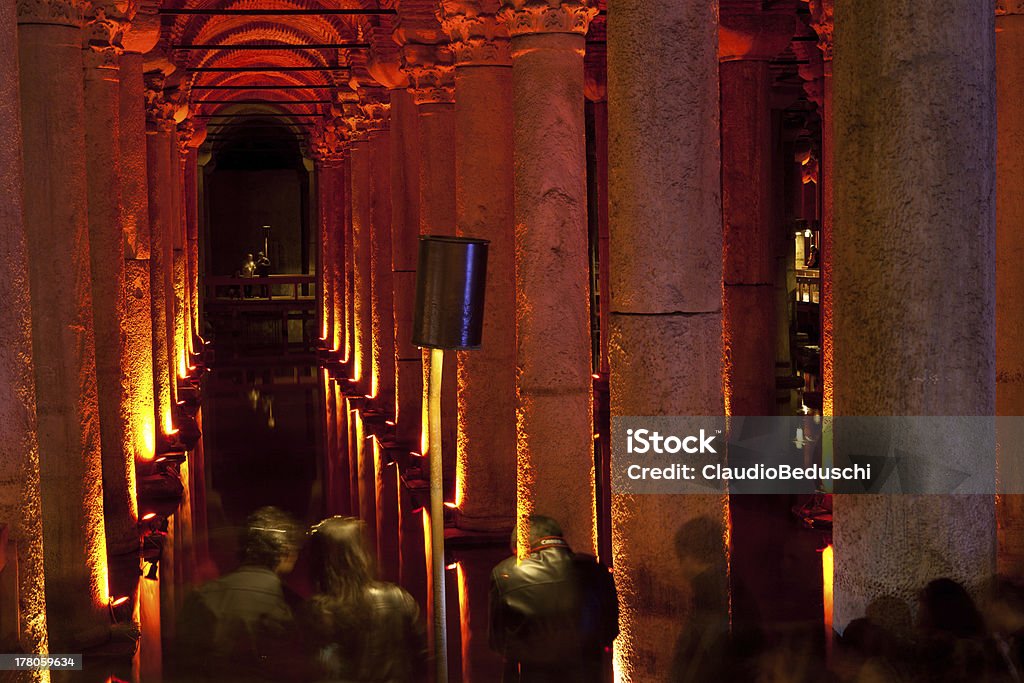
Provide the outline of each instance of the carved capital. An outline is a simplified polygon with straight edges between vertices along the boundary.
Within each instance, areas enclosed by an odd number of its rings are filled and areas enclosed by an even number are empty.
[[[497,2],[492,9],[484,0],[440,0],[437,17],[451,42],[455,65],[489,65],[504,66],[511,65],[511,54],[509,36],[506,28],[497,15]]]
[[[451,50],[442,45],[430,45],[410,44],[403,47],[403,68],[409,76],[410,82],[409,92],[413,93],[416,104],[445,103],[454,103],[454,68]]]
[[[344,119],[333,117],[325,117],[318,120],[309,137],[309,151],[313,159],[322,164],[338,164],[343,160],[347,147],[348,126]]]
[[[589,0],[502,0],[502,8],[498,15],[504,23],[510,36],[550,33],[569,33],[586,35],[591,19],[599,13],[597,7],[591,5]]]
[[[125,27],[128,23],[127,17],[115,5],[108,9],[96,4],[87,18],[83,27],[83,37],[84,59],[86,68],[109,69],[117,69],[119,65],[119,57],[124,52],[122,41]]]
[[[136,4],[136,10],[132,18],[130,26],[125,27],[122,43],[125,51],[137,54],[144,54],[152,50],[158,44],[161,25],[159,12],[160,0],[139,0]]]
[[[172,132],[176,126],[175,117],[177,105],[166,97],[164,89],[165,77],[162,72],[154,72],[145,74],[145,98],[147,129],[163,132]]]
[[[833,57],[833,23],[834,0],[808,0],[811,12],[811,25],[818,37],[818,45],[821,50],[826,61],[831,61]]]
[[[368,132],[388,129],[390,118],[390,102],[377,100],[370,100],[359,105],[363,115],[363,124]]]
[[[19,24],[48,24],[81,27],[85,8],[86,0],[17,0],[17,15]]]

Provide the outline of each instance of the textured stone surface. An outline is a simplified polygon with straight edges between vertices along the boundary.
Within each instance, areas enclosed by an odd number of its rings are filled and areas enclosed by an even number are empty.
[[[997,372],[996,409],[998,415],[1024,415],[1024,288],[1024,238],[1021,228],[1024,223],[1024,195],[1021,191],[1024,168],[1024,72],[1018,66],[1024,54],[1024,17],[1018,14],[996,17],[997,126],[996,209],[997,220],[996,243],[996,368]],[[999,502],[999,570],[1017,576],[1024,575],[1024,496],[1006,495]]]
[[[0,8],[0,125],[7,132],[0,141],[0,193],[8,199],[0,205],[0,259],[5,279],[6,303],[0,311],[0,424],[4,425],[5,438],[0,444],[0,514],[9,526],[11,538],[17,544],[18,582],[20,621],[19,630],[22,647],[31,652],[46,652],[46,629],[41,499],[40,495],[39,448],[36,431],[36,414],[28,258],[22,202],[23,193],[21,123],[18,76],[18,48],[14,7],[8,4]],[[42,681],[44,674],[27,675],[27,680]]]
[[[167,341],[167,279],[165,271],[169,269],[168,258],[170,254],[168,215],[170,211],[170,198],[169,193],[170,173],[168,148],[170,144],[170,132],[157,128],[146,132],[149,195],[150,273],[150,290],[152,310],[152,341],[154,396],[158,432],[166,434],[169,427],[169,417],[172,404],[171,363]]]
[[[535,511],[558,516],[573,547],[582,552],[594,551],[592,386],[591,373],[583,80],[584,36],[570,33],[525,33],[512,38],[514,147],[517,356],[519,499],[519,514]]]
[[[105,550],[102,479],[88,236],[82,58],[78,28],[43,24],[20,24],[19,31],[25,182],[24,219],[28,245],[43,519],[43,537],[50,647],[66,647],[103,640],[110,624],[106,604]]]
[[[722,218],[720,200],[719,114],[716,3],[695,1],[666,3],[614,0],[609,7],[608,50],[609,222],[612,282],[610,357],[612,415],[722,415]],[[688,680],[677,658],[700,637],[714,639],[727,633],[728,617],[725,500],[719,496],[612,496],[613,556],[621,609],[621,632],[615,647],[616,667],[623,682]],[[660,102],[679,102],[681,106],[656,106]]]
[[[461,490],[460,495],[459,526],[472,529],[510,528],[514,521],[516,493],[515,371],[516,367],[515,306],[515,247],[513,191],[511,67],[505,66],[476,66],[466,68],[456,67],[456,203],[458,235],[490,239],[482,348],[458,354],[459,416],[458,465]]]
[[[995,93],[993,3],[968,0],[942,0],[921,13],[913,2],[838,1],[835,8],[834,114],[835,156],[834,272],[835,414],[840,415],[991,415],[995,407]],[[995,529],[992,497],[856,497],[837,497],[835,504],[835,625],[841,629],[874,599],[888,594],[910,601],[927,579],[948,575],[974,587],[994,570]]]
[[[125,337],[121,323],[126,320],[124,237],[121,221],[120,186],[120,126],[119,71],[115,69],[93,69],[86,69],[84,91],[85,99],[89,242],[91,261],[94,332],[96,340],[96,365],[102,453],[105,521],[108,552],[118,554],[130,552],[138,548],[137,510],[134,475],[134,445],[131,440],[131,412],[125,374]]]
[[[385,129],[370,134],[371,236],[373,371],[376,383],[373,394],[390,408],[395,392],[395,360],[392,254],[390,143],[390,133]]]
[[[354,369],[353,376],[369,394],[372,363],[371,239],[370,192],[370,151],[368,141],[359,141],[352,144],[351,159],[352,249],[353,269],[353,291]]]

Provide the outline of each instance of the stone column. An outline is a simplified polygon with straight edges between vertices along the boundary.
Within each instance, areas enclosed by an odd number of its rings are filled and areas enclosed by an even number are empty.
[[[822,192],[821,242],[819,249],[821,332],[821,355],[823,403],[823,415],[832,415],[834,410],[833,339],[833,243],[833,170],[834,166],[833,125],[833,71],[832,67],[833,49],[833,0],[810,0],[813,27],[819,38],[818,45],[822,53],[823,62],[821,130],[821,172]]]
[[[146,133],[147,155],[147,176],[149,191],[150,256],[150,285],[152,312],[152,337],[154,372],[153,376],[157,423],[161,434],[166,437],[173,432],[173,383],[174,371],[168,345],[168,297],[167,274],[171,266],[170,217],[172,205],[171,188],[170,148],[174,131],[173,106],[165,101],[163,93],[163,73],[146,74],[147,129]]]
[[[96,341],[96,378],[99,408],[107,550],[110,556],[137,553],[139,546],[134,457],[135,444],[130,441],[131,432],[129,396],[124,383],[125,348],[122,322],[126,317],[124,243],[120,203],[120,114],[119,75],[121,25],[112,19],[97,5],[84,28],[84,73],[86,168],[88,195],[88,215],[94,330]]]
[[[417,236],[419,232],[419,124],[413,93],[396,89],[391,96],[391,153],[393,307],[395,323],[395,408],[396,436],[399,442],[412,446],[418,452],[421,447],[421,402],[423,385],[421,352],[412,344],[413,307],[415,299],[417,252]]]
[[[836,4],[834,84],[835,165],[833,291],[835,348],[835,415],[994,415],[995,406],[995,40],[993,3],[951,0],[924,13],[913,1],[840,0]],[[949,577],[976,588],[995,570],[994,496],[835,496],[834,507],[835,579],[835,625],[839,629],[863,614],[870,601],[883,595],[905,600],[913,607],[919,589],[932,578]],[[908,425],[902,437],[925,449],[936,436]],[[879,64],[900,66],[878,79]],[[946,449],[955,445],[957,434],[943,434]]]
[[[124,38],[125,51],[121,58],[119,135],[121,224],[124,235],[125,277],[125,302],[122,326],[125,350],[122,369],[129,403],[131,436],[135,457],[140,460],[148,460],[154,456],[158,424],[154,402],[154,376],[151,297],[150,292],[150,242],[145,103],[146,99],[142,53],[152,48],[158,38],[158,31],[141,24],[138,17]]]
[[[997,215],[996,250],[996,313],[997,317],[996,358],[997,375],[996,396],[996,414],[1002,416],[1024,416],[1024,360],[1020,351],[1024,343],[1024,312],[1020,294],[1024,289],[1024,274],[1020,268],[1024,254],[1024,240],[1020,228],[1024,221],[1024,197],[1020,191],[1024,169],[1024,73],[1019,60],[1024,53],[1024,4],[1010,0],[997,4],[996,29],[997,125],[996,209]],[[999,542],[998,567],[1000,573],[1019,577],[1024,575],[1024,495],[1002,495],[998,501]]]
[[[199,147],[204,143],[207,131],[204,125],[190,120],[186,134],[182,139],[181,158],[183,169],[183,204],[185,267],[186,276],[185,289],[185,323],[186,345],[189,352],[197,352],[196,344],[201,333],[198,326],[199,286],[198,276],[199,260]],[[186,359],[191,363],[191,357]]]
[[[511,37],[513,65],[513,131],[516,240],[517,360],[518,508],[520,519],[532,512],[558,515],[571,545],[579,552],[592,552],[596,547],[589,298],[583,60],[587,25],[597,10],[578,1],[558,0],[540,5],[521,0],[504,0],[501,15]]]
[[[370,145],[366,131],[359,131],[351,144],[350,152],[351,166],[351,193],[352,221],[351,258],[353,265],[353,323],[354,339],[351,376],[365,393],[369,393],[372,367],[371,228],[370,203]]]
[[[372,381],[369,393],[390,412],[395,391],[395,355],[392,259],[390,140],[389,119],[390,101],[375,101],[364,106],[369,119],[374,122],[369,134],[370,230],[371,317],[372,357]]]
[[[452,55],[447,45],[412,44],[405,46],[403,56],[405,69],[408,74],[418,113],[419,141],[419,234],[453,235],[456,231],[455,184],[455,118]],[[450,360],[445,365],[442,381],[441,415],[442,429],[442,451],[449,455],[443,459],[446,497],[450,494],[456,471],[456,443],[458,426],[457,363]],[[422,353],[423,378],[429,377],[430,353],[425,349]],[[421,406],[426,406],[426,395],[421,397]]]
[[[721,106],[723,247],[723,334],[726,353],[726,409],[730,415],[775,415],[775,327],[774,285],[775,277],[775,234],[772,221],[772,143],[770,97],[771,79],[768,61],[785,48],[794,32],[794,18],[791,7],[783,7],[780,12],[749,12],[743,2],[722,1],[719,49]]]
[[[609,309],[610,299],[609,284],[608,167],[608,135],[606,17],[600,16],[594,18],[589,27],[585,57],[585,93],[593,119],[593,136],[594,176],[591,182],[590,210],[595,214],[590,217],[591,230],[597,229],[590,239],[596,239],[596,252],[599,310],[596,316],[600,326],[600,357],[593,366],[603,373],[608,373]]]
[[[515,520],[516,482],[515,229],[513,195],[512,126],[512,65],[508,35],[496,15],[498,0],[448,0],[442,3],[442,24],[451,39],[455,63],[455,195],[457,235],[490,239],[483,342],[479,350],[458,353],[458,439],[456,493],[457,523],[463,529],[491,531],[511,528]]]
[[[340,129],[333,120],[327,120],[317,130],[313,141],[315,158],[318,226],[319,235],[318,264],[318,294],[321,298],[321,334],[327,347],[338,351],[343,358],[349,355],[349,341],[346,334],[344,307],[344,212],[343,205],[349,191],[343,182],[343,140]]]
[[[0,140],[0,184],[4,189],[6,199],[0,206],[0,269],[5,279],[5,304],[0,310],[0,424],[4,425],[5,438],[0,443],[0,515],[6,522],[17,548],[19,615],[18,631],[20,643],[26,652],[47,652],[47,644],[39,445],[37,439],[35,373],[32,357],[32,315],[30,298],[28,253],[23,208],[22,133],[18,75],[17,15],[13,2],[0,7],[0,126],[6,132]],[[25,676],[27,680],[42,681],[43,673]]]
[[[44,554],[49,642],[52,651],[89,646],[106,639],[109,628],[102,476],[90,268],[83,91],[82,8],[78,2],[58,0],[46,3],[20,3],[18,9],[25,196],[24,216],[28,253],[41,479]]]
[[[190,343],[188,331],[188,314],[189,306],[187,290],[188,285],[185,208],[185,168],[188,150],[188,142],[191,138],[192,130],[191,123],[186,121],[177,126],[172,140],[171,159],[173,184],[172,191],[173,203],[172,224],[172,261],[171,280],[172,294],[169,311],[173,312],[171,331],[173,339],[172,352],[172,361],[175,371],[175,388],[179,379],[184,378],[188,373]]]
[[[722,350],[722,221],[720,193],[718,22],[716,2],[649,3],[642,0],[612,0],[608,23],[609,208],[611,275],[610,401],[612,415],[723,415]],[[728,632],[726,499],[722,496],[616,495],[612,497],[612,548],[622,618],[615,656],[623,681],[687,680],[679,665],[706,672],[704,660],[679,662],[675,652],[707,653],[708,645]],[[686,107],[651,106],[655,102],[684,102]]]

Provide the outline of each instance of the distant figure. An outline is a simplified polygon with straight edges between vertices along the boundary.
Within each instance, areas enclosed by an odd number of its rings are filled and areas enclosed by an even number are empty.
[[[269,276],[271,263],[263,251],[259,251],[255,261],[256,275],[261,278]],[[260,290],[260,296],[263,298],[269,298],[269,287],[266,285],[261,285]]]
[[[812,269],[819,267],[819,251],[817,247],[812,245],[809,250],[805,260],[805,268]]]
[[[293,681],[308,680],[308,672],[302,669],[307,656],[300,647],[292,608],[287,600],[281,577],[291,572],[298,556],[298,527],[288,515],[273,507],[263,507],[248,517],[244,536],[241,565],[237,570],[203,586],[186,598],[177,632],[181,658],[185,660],[191,681],[200,680],[254,683],[266,681]]]
[[[418,604],[408,593],[394,584],[375,580],[372,562],[364,546],[364,525],[358,518],[331,517],[314,526],[311,533],[311,560],[316,592],[305,609],[308,628],[316,655],[318,673],[311,680],[335,683],[403,683],[421,679],[426,670],[426,649],[424,631],[420,623]]]
[[[614,583],[608,570],[592,556],[573,553],[557,521],[541,515],[530,515],[529,520],[530,553],[520,562],[514,555],[496,566],[491,575],[489,645],[505,658],[503,683],[592,683],[602,680],[602,654],[618,634],[618,606]]]
[[[243,262],[241,269],[241,277],[246,278],[250,278],[255,277],[256,271],[256,264],[251,253],[247,253]],[[252,295],[252,285],[243,285],[244,298],[250,298]]]

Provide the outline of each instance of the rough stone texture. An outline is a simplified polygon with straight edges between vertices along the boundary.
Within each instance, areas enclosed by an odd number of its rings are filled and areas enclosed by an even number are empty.
[[[458,415],[459,527],[486,530],[509,528],[514,524],[516,496],[516,429],[515,230],[514,225],[512,135],[512,75],[510,66],[455,67],[456,109],[455,121],[456,201],[458,235],[490,239],[488,262],[483,336],[481,349],[458,353]]]
[[[391,410],[395,391],[395,330],[393,292],[391,203],[390,134],[386,129],[370,133],[370,190],[372,305],[373,376],[375,381],[372,394]]]
[[[744,60],[723,62],[720,67],[722,134],[722,200],[723,222],[724,334],[726,349],[726,392],[730,415],[770,415],[775,413],[774,322],[771,288],[774,282],[775,232],[771,212],[771,150],[770,75],[767,61]]]
[[[835,8],[834,116],[835,152],[834,276],[835,408],[836,415],[992,415],[995,408],[995,94],[993,2],[942,0],[923,12],[915,2],[839,0]],[[924,580],[949,575],[973,588],[993,572],[995,555],[993,497],[835,497],[835,625],[840,629],[861,615],[872,600],[887,594],[912,603]]]
[[[610,355],[612,415],[722,415],[722,218],[720,200],[719,113],[716,3],[697,1],[666,3],[615,0],[609,8],[608,53],[609,216],[612,287]],[[612,496],[613,554],[621,608],[621,634],[616,644],[615,660],[622,681],[687,680],[677,666],[676,654],[701,634],[714,639],[728,628],[726,502],[721,496]],[[686,102],[686,107],[657,107],[652,102]]]
[[[167,341],[167,286],[165,272],[170,266],[168,259],[170,253],[168,217],[170,200],[169,193],[170,174],[168,149],[170,142],[170,131],[166,128],[147,130],[147,161],[149,193],[150,259],[150,289],[152,309],[152,340],[154,371],[153,375],[156,418],[159,432],[165,435],[170,427],[170,413],[172,404],[171,363]]]
[[[129,408],[129,440],[136,458],[147,459],[153,456],[155,434],[158,424],[155,413],[154,400],[150,276],[150,242],[145,115],[143,105],[145,94],[141,55],[126,53],[121,58],[120,83],[119,149],[120,179],[120,223],[124,238],[125,269],[124,312],[122,327],[124,338],[123,370]]]
[[[5,280],[6,303],[0,310],[0,424],[4,425],[5,438],[0,443],[0,520],[9,526],[11,538],[17,545],[18,582],[20,619],[19,630],[21,646],[28,652],[47,652],[39,449],[37,435],[28,256],[22,202],[23,192],[21,120],[18,77],[18,44],[16,38],[16,18],[13,4],[0,7],[0,125],[6,133],[0,140],[0,191],[6,199],[0,206],[0,261]],[[43,673],[26,675],[27,680],[43,680]]]
[[[369,142],[359,141],[352,144],[351,157],[352,249],[354,294],[353,298],[354,362],[352,375],[369,394],[372,365],[371,274],[370,157]]]
[[[131,411],[124,370],[125,350],[122,322],[126,319],[124,237],[121,221],[119,147],[120,100],[119,95],[119,70],[115,68],[86,68],[84,86],[86,123],[85,134],[87,166],[89,245],[91,261],[94,332],[96,340],[96,377],[98,393],[103,471],[104,506],[107,549],[110,555],[126,554],[139,549],[135,492],[134,445],[131,439]]]
[[[401,442],[419,447],[421,420],[422,373],[420,352],[411,343],[416,280],[417,236],[419,232],[419,130],[418,113],[411,92],[394,90],[391,97],[391,137],[392,237],[393,295],[395,326],[395,399],[396,435]]]
[[[102,476],[88,236],[82,57],[79,28],[67,25],[23,23],[18,26],[25,175],[24,220],[28,246],[41,481],[48,626],[51,648],[78,647],[104,639],[108,630],[105,540],[104,536]]]
[[[334,347],[342,350],[347,358],[351,358],[353,343],[350,324],[346,324],[346,320],[351,321],[353,304],[350,290],[345,287],[352,281],[350,275],[346,270],[348,253],[351,248],[351,227],[352,205],[350,200],[351,184],[350,177],[351,173],[350,158],[347,154],[336,162],[336,167],[331,169],[330,186],[331,197],[329,207],[328,229],[331,234],[330,249],[328,253],[332,255],[327,264],[327,268],[333,294],[331,304],[331,317],[333,324]]]
[[[571,545],[580,552],[592,552],[596,549],[590,332],[583,80],[584,37],[577,33],[525,33],[513,37],[513,118],[515,213],[517,373],[518,503],[520,516],[533,512],[558,515]],[[516,22],[517,12],[505,20]]]
[[[400,573],[400,552],[398,524],[399,512],[399,490],[401,486],[399,468],[392,463],[386,465],[382,463],[383,450],[375,442],[374,463],[376,474],[376,494],[375,498],[377,550],[377,563],[380,579],[397,583]]]
[[[996,236],[996,368],[997,372],[996,409],[998,415],[1024,415],[1024,355],[1021,351],[1024,340],[1024,306],[1021,301],[1024,290],[1024,238],[1020,227],[1024,224],[1024,195],[1021,191],[1021,174],[1024,169],[1024,82],[1024,72],[1018,67],[1024,52],[1024,15],[1000,15],[996,20],[997,129],[996,204],[997,225]],[[1016,576],[1024,576],[1024,495],[1004,495],[998,502],[999,555],[998,566],[1001,573]]]

